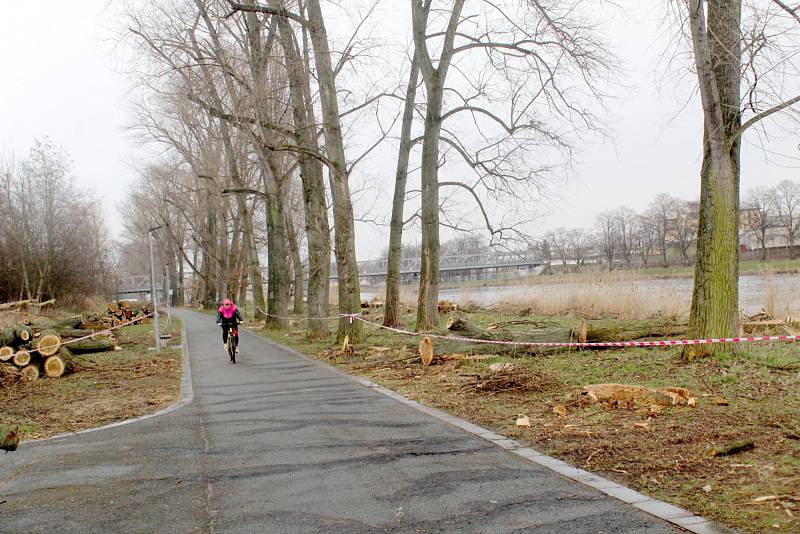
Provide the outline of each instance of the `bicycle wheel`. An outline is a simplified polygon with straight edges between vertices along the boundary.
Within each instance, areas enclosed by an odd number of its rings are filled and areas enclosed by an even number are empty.
[[[228,352],[230,357],[230,361],[235,364],[235,345],[231,337],[229,337],[228,344]]]

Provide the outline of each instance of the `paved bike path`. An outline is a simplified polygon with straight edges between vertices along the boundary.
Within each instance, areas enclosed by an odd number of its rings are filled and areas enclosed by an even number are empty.
[[[671,525],[610,497],[529,462],[489,442],[415,410],[362,385],[336,371],[299,356],[243,330],[240,362],[232,366],[223,352],[220,334],[211,317],[181,310],[188,337],[194,398],[189,405],[167,414],[119,427],[23,445],[16,453],[0,456],[0,532],[359,532],[561,532],[654,533],[677,532]]]

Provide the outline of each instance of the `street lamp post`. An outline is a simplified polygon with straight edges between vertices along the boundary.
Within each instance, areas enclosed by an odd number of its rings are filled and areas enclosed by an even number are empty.
[[[161,228],[161,226],[156,226],[148,229],[148,238],[150,258],[151,293],[153,301],[153,317],[155,340],[155,348],[156,352],[160,352],[161,348],[160,339],[160,330],[158,308],[158,303],[155,278],[155,267],[153,247],[153,232]]]
[[[168,263],[165,266],[164,284],[165,290],[165,300],[167,308],[168,323],[171,319],[171,309],[172,305],[171,300],[172,300],[171,293],[171,284],[169,272],[169,266],[172,265]]]

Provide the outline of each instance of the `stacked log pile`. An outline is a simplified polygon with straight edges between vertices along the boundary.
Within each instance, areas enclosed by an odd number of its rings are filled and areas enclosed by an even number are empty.
[[[79,315],[56,321],[43,317],[27,317],[20,319],[18,323],[0,329],[0,382],[22,379],[35,380],[42,375],[53,378],[59,377],[70,371],[73,366],[73,355],[115,350],[117,343],[112,334],[93,335],[97,332],[121,325],[125,322],[149,313],[149,306],[133,307],[124,302],[114,302],[109,304],[105,313],[92,315],[85,317]]]

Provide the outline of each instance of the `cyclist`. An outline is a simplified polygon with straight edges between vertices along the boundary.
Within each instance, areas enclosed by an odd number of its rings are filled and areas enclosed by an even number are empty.
[[[242,318],[236,306],[228,299],[224,299],[222,306],[219,307],[216,320],[217,324],[222,326],[223,347],[227,355],[227,343],[229,331],[232,327],[235,329],[238,324],[242,322]],[[233,339],[236,353],[238,354],[239,350],[238,346],[239,336],[235,335]]]

